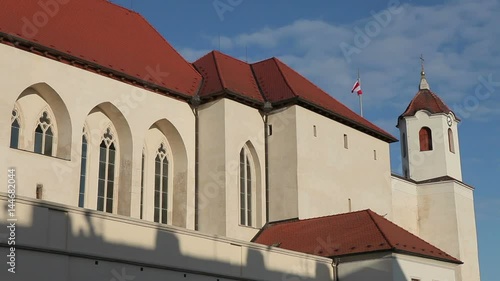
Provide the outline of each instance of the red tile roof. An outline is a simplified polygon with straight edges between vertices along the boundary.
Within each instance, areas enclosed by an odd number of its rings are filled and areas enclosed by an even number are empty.
[[[200,97],[204,97],[226,93],[237,95],[242,98],[247,98],[263,104],[264,101],[253,75],[252,70],[249,64],[240,60],[224,54],[218,51],[212,51],[196,61],[193,64],[198,71],[202,74],[204,80],[203,85],[199,93]]]
[[[53,1],[18,0],[2,0],[0,6],[0,33],[14,36],[101,66],[159,86],[183,96],[193,96],[199,89],[201,82],[201,75],[186,61],[171,46],[141,15],[105,0]],[[44,9],[41,3],[55,3],[57,4]]]
[[[433,114],[442,113],[448,114],[452,111],[449,108],[436,94],[431,91],[427,89],[421,89],[417,93],[410,103],[405,111],[400,117],[413,116],[415,115],[417,111],[421,110],[425,110]]]
[[[265,226],[252,241],[261,244],[270,246],[274,245],[286,249],[326,257],[336,257],[383,251],[389,251],[424,257],[458,264],[462,262],[407,231],[370,210],[354,212],[305,220],[293,220],[271,223]]]
[[[291,68],[276,58],[272,58],[256,63],[252,64],[255,76],[260,87],[266,99],[273,103],[279,103],[283,101],[295,99],[299,101],[325,111],[355,127],[357,127],[387,141],[392,142],[396,141],[395,137],[354,112]]]

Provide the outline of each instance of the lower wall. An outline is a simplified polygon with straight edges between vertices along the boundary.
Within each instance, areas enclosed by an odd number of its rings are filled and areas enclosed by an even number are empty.
[[[333,280],[332,260],[264,246],[243,241],[201,234],[197,232],[120,216],[102,213],[91,210],[81,209],[24,198],[17,198],[14,216],[8,218],[8,212],[0,212],[0,260],[3,265],[0,274],[0,280],[132,280],[224,280]],[[10,218],[15,218],[15,274],[8,271],[6,266],[11,250],[8,244]],[[0,209],[6,210],[8,203],[6,193],[0,193]]]

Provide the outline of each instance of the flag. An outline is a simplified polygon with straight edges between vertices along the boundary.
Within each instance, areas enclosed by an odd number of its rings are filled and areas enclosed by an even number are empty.
[[[356,92],[358,95],[362,95],[362,91],[359,79],[357,79],[351,91],[351,93],[352,93]]]

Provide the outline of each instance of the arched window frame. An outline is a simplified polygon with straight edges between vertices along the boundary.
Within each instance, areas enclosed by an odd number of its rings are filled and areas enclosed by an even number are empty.
[[[142,151],[141,160],[141,171],[140,200],[140,219],[144,219],[145,207],[144,199],[145,195],[145,173],[146,165],[146,152],[147,150],[145,146]]]
[[[455,144],[453,134],[453,130],[450,128],[448,128],[448,138],[449,146],[449,150],[451,153],[455,153]]]
[[[419,132],[419,137],[420,151],[431,151],[433,150],[432,133],[431,129],[427,127],[422,127]]]
[[[157,149],[155,154],[154,161],[155,159],[154,172],[155,177],[154,180],[154,209],[153,218],[154,222],[165,224],[171,223],[171,219],[169,217],[170,209],[169,194],[172,192],[169,192],[170,185],[169,182],[170,169],[168,153],[166,144],[162,142]]]
[[[119,186],[117,182],[118,176],[118,171],[117,167],[119,163],[118,162],[119,149],[116,135],[112,129],[109,126],[106,131],[102,136],[99,146],[98,180],[97,201],[97,210],[115,214],[117,209],[117,204],[115,204],[115,198],[117,198],[117,190]]]
[[[82,141],[80,155],[80,177],[79,188],[78,207],[82,208],[86,207],[87,201],[87,188],[88,176],[89,166],[90,140],[87,128],[84,126],[82,133]]]
[[[34,134],[33,138],[34,142],[33,147],[33,152],[44,155],[51,156],[57,155],[56,151],[57,147],[57,129],[56,124],[51,111],[46,107],[39,115],[35,128],[33,132]]]
[[[20,114],[20,110],[15,106],[11,114],[11,122],[10,143],[10,147],[15,149],[19,149],[22,129],[22,124]]]
[[[239,156],[239,182],[238,186],[239,190],[239,221],[241,226],[255,227],[257,223],[257,203],[256,184],[257,186],[256,177],[256,173],[254,161],[250,150],[246,144],[240,151]]]

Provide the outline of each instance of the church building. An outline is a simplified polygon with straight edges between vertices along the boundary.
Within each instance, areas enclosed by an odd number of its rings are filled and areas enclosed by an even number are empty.
[[[0,195],[0,258],[3,265],[0,280],[222,280],[309,280],[480,281],[473,193],[475,188],[462,181],[458,125],[460,119],[430,87],[423,67],[419,81],[416,74],[416,95],[394,120],[400,132],[398,139],[333,98],[338,93],[327,93],[276,57],[248,63],[214,50],[191,63],[185,60],[140,14],[104,0],[2,0],[0,12],[0,131],[0,181],[4,183]],[[403,175],[391,174],[389,144],[400,141]]]

